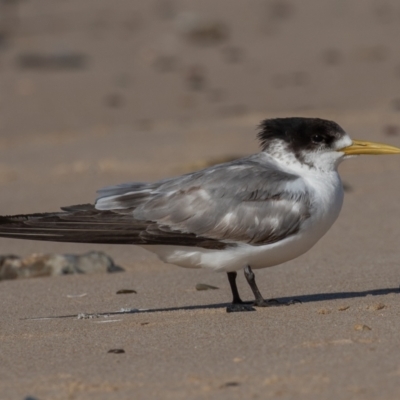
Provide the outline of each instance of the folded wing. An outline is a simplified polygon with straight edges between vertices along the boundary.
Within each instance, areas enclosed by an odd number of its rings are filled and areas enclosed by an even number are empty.
[[[304,183],[300,177],[284,172],[267,160],[262,153],[247,158],[216,166],[179,177],[160,181],[154,184],[141,184],[135,183],[102,190],[96,202],[96,209],[123,213],[138,221],[154,221],[160,228],[184,234],[189,234],[225,242],[241,242],[256,245],[262,245],[276,242],[299,231],[303,222],[310,217],[310,199]]]

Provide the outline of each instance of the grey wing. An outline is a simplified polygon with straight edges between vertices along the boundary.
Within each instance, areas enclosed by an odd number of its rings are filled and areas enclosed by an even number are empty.
[[[231,162],[179,177],[161,181],[152,184],[140,183],[127,184],[102,190],[96,202],[96,210],[111,210],[132,215],[135,220],[152,221],[162,230],[189,234],[229,242],[240,242],[258,245],[273,243],[298,232],[302,224],[310,215],[310,199],[304,183],[300,177],[280,170],[274,165],[262,159],[262,155],[256,155],[248,158]]]

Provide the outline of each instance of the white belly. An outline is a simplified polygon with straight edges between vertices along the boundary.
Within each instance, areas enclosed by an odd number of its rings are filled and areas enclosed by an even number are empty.
[[[235,271],[241,269],[246,265],[250,265],[254,269],[264,268],[277,265],[298,257],[307,251],[328,231],[339,215],[343,201],[343,189],[337,173],[318,181],[313,180],[310,184],[311,190],[315,189],[313,195],[313,204],[310,218],[304,222],[299,232],[281,241],[271,244],[259,246],[254,246],[247,244],[241,244],[236,247],[220,250],[213,250],[194,247],[159,245],[147,245],[142,247],[158,255],[161,260],[165,262],[188,268],[207,268],[217,271]]]

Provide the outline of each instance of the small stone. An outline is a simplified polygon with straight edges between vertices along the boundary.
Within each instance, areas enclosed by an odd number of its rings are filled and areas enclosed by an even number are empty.
[[[227,25],[221,21],[208,19],[207,17],[204,17],[199,14],[191,12],[183,12],[177,15],[176,21],[178,29],[188,41],[196,45],[216,45],[226,40],[229,36],[229,30]]]
[[[81,294],[70,294],[65,297],[69,298],[81,298],[87,296],[87,293],[83,293]]]
[[[117,291],[116,294],[133,294],[131,293],[137,294],[137,291],[136,291],[132,289],[121,289]]]
[[[369,331],[373,330],[368,326],[363,324],[358,324],[354,325],[354,330],[359,331]]]
[[[332,313],[331,312],[331,311],[327,309],[320,309],[318,312],[318,314],[324,315]]]
[[[240,383],[239,382],[231,381],[232,382],[227,382],[222,385],[221,384],[221,388],[235,387],[240,386]]]
[[[117,354],[121,354],[125,353],[125,350],[123,349],[111,349],[107,352],[110,353]]]
[[[142,326],[148,325],[150,323],[148,322],[142,322],[141,325]]]
[[[371,311],[376,311],[381,310],[385,308],[386,308],[385,304],[381,303],[376,303],[378,304],[374,304],[367,307],[368,310]]]
[[[351,307],[349,306],[342,306],[338,308],[338,311],[345,311],[349,309]]]
[[[201,283],[197,283],[195,287],[197,291],[210,290],[215,290],[220,288],[218,287],[206,284]]]

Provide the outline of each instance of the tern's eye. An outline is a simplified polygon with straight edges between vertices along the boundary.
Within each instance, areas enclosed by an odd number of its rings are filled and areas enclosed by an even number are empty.
[[[323,136],[319,134],[316,134],[312,136],[312,139],[313,143],[322,143],[324,141],[324,137]]]

